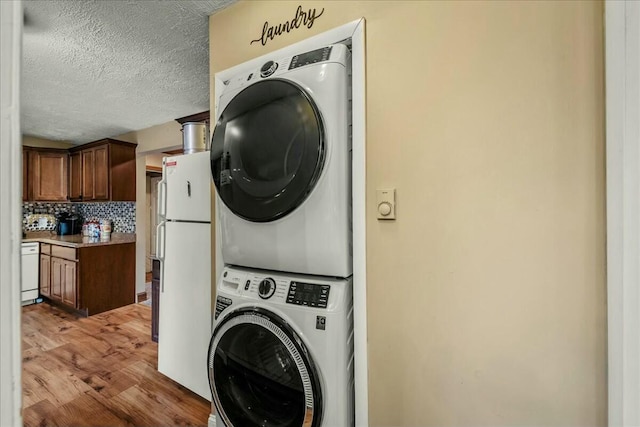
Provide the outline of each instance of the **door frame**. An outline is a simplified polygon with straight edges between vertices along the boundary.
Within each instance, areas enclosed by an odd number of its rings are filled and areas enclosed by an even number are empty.
[[[610,426],[640,426],[640,183],[640,2],[608,1],[604,4],[605,12],[606,123],[607,255],[608,355],[608,420]]]
[[[0,158],[0,192],[3,200],[0,205],[0,272],[0,334],[3,338],[0,342],[0,388],[0,425],[22,425],[21,409],[22,405],[21,366],[21,277],[20,248],[22,236],[21,210],[22,190],[22,155],[20,121],[20,72],[23,19],[22,0],[14,1],[0,1],[0,32],[0,61],[2,68],[0,75],[0,136],[2,151]]]

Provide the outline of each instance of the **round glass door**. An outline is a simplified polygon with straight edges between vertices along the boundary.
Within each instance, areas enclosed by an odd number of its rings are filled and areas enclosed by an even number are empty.
[[[253,222],[268,222],[283,217],[299,206],[311,192],[321,173],[325,156],[324,134],[321,116],[314,102],[302,88],[292,82],[271,78],[249,86],[232,99],[222,113],[214,129],[211,146],[211,170],[218,193],[227,207],[238,216]]]
[[[212,338],[209,353],[209,379],[217,411],[227,427],[302,427],[319,426],[321,415],[321,393],[317,374],[304,346],[292,330],[276,316],[260,309],[233,313],[217,326]]]
[[[216,409],[227,427],[308,427],[319,426],[322,415],[322,395],[317,373],[304,345],[299,338],[282,319],[264,310],[255,308],[250,310],[243,310],[230,314],[214,331],[209,348],[209,379]]]

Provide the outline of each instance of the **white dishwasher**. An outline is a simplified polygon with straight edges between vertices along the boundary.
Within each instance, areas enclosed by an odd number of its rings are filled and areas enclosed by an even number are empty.
[[[39,258],[39,242],[26,242],[21,244],[21,300],[23,305],[34,303],[39,296],[39,267],[40,263]]]

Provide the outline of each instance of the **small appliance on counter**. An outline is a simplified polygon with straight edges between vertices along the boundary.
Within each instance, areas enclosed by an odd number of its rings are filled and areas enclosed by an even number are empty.
[[[82,226],[83,222],[82,218],[76,214],[66,212],[62,212],[56,215],[57,224],[55,230],[57,235],[65,235],[80,234],[82,230]]]
[[[88,237],[92,239],[100,239],[104,241],[110,240],[112,229],[112,221],[108,219],[100,219],[92,218],[85,222],[82,226],[81,231],[83,236]]]

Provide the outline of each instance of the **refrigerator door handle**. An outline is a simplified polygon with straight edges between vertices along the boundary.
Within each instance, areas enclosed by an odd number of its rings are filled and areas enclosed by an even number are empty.
[[[157,209],[159,218],[162,220],[166,220],[166,196],[167,182],[163,175],[163,180],[158,182],[158,204]]]
[[[156,255],[161,264],[161,270],[164,266],[165,246],[165,233],[166,221],[162,221],[157,225],[156,234]],[[164,292],[164,281],[163,274],[161,274],[161,292]]]

